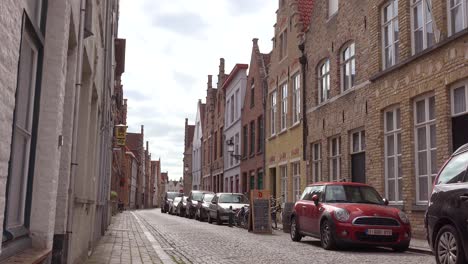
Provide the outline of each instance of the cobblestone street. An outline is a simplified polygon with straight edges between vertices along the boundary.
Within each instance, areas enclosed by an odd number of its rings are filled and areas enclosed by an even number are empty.
[[[307,238],[300,243],[292,242],[288,234],[276,230],[273,235],[257,235],[238,228],[198,222],[193,220],[161,213],[159,209],[151,209],[132,212],[125,212],[114,218],[115,221],[93,255],[88,263],[348,263],[435,263],[433,256],[412,252],[398,253],[385,249],[348,249],[341,251],[326,251],[321,248],[318,240]]]

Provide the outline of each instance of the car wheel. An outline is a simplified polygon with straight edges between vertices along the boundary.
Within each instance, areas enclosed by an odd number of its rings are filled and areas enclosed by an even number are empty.
[[[217,216],[216,221],[217,225],[222,225],[222,221],[220,217],[219,212],[217,212]]]
[[[296,242],[298,242],[302,239],[302,235],[300,234],[299,227],[297,223],[297,218],[295,217],[294,216],[291,220],[291,226],[290,231],[291,239]]]
[[[211,217],[211,215],[208,211],[208,223],[210,223],[210,225],[213,221]]]
[[[328,220],[325,220],[321,225],[320,234],[321,244],[324,249],[328,250],[332,250],[336,248],[336,243],[330,224]]]
[[[459,237],[457,231],[453,226],[449,225],[444,225],[439,231],[437,235],[435,246],[435,254],[437,263],[442,264],[459,264],[466,263],[464,253],[463,246]]]

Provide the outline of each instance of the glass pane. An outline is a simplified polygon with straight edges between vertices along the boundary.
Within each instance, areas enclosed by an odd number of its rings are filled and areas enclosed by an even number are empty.
[[[427,47],[431,47],[434,43],[434,38],[433,27],[432,22],[430,22],[426,24],[426,39]]]
[[[431,148],[435,148],[437,147],[436,144],[436,125],[434,124],[430,126],[430,146]]]
[[[389,201],[395,201],[395,180],[388,180],[388,197]]]
[[[397,164],[398,170],[397,177],[400,178],[402,177],[402,160],[401,156],[398,156],[397,160]]]
[[[399,24],[397,19],[396,18],[393,22],[393,30],[394,36],[393,41],[394,43],[398,41],[399,39]],[[395,54],[397,54],[396,52]]]
[[[390,179],[394,179],[395,177],[395,159],[394,157],[391,157],[387,158],[387,178]]]
[[[399,61],[399,42],[398,42],[394,44],[394,64],[398,63]]]
[[[393,0],[393,17],[399,16],[398,15],[398,0]]]
[[[398,201],[403,201],[403,186],[402,179],[399,179],[398,182]]]
[[[400,117],[401,115],[399,107],[397,110],[396,108],[396,128],[399,129],[401,128],[401,124]]]
[[[333,175],[332,173],[333,180],[337,179],[338,164],[338,160],[337,159],[333,159],[332,163],[332,167]]]
[[[413,17],[414,29],[416,29],[421,28],[423,23],[422,10],[422,2],[421,2],[416,6],[414,6],[413,11]]]
[[[427,149],[426,134],[426,127],[421,127],[417,129],[417,146],[418,146],[417,150],[423,150]]]
[[[453,100],[454,110],[454,114],[457,114],[462,113],[466,111],[466,91],[465,87],[462,86],[453,90]]]
[[[431,153],[431,174],[436,174],[438,173],[437,158],[437,152],[436,150],[432,150]]]
[[[434,120],[436,118],[435,115],[435,97],[433,96],[429,98],[429,120]]]
[[[393,65],[392,54],[392,46],[389,46],[391,47],[385,48],[385,67],[387,68],[392,66]]]
[[[388,25],[384,27],[384,33],[383,31],[384,41],[384,47],[388,47],[390,45],[390,41],[391,37],[389,30],[389,26]]]
[[[388,136],[387,137],[387,156],[393,156],[395,152],[394,147],[394,136],[393,134]]]
[[[401,133],[398,133],[397,136],[397,154],[401,154]]]
[[[363,152],[366,148],[365,133],[365,131],[362,131],[361,134],[361,149]]]
[[[417,53],[423,50],[423,32],[422,28],[421,28],[414,30],[414,43],[415,53]]]
[[[386,125],[386,132],[392,131],[394,130],[393,125],[393,111],[388,111],[390,112],[386,112],[386,119],[385,117]]]
[[[352,135],[353,139],[352,137],[353,141],[353,152],[359,152],[359,133],[355,133]]]
[[[421,123],[425,121],[426,120],[425,113],[425,100],[421,100],[416,103],[416,119],[417,123]]]
[[[427,200],[428,196],[428,178],[426,177],[420,177],[419,180],[419,200],[423,201]]]
[[[427,169],[427,152],[425,151],[421,152],[420,152],[417,154],[418,158],[418,175],[426,175],[428,174]]]
[[[387,6],[386,6],[383,11],[383,16],[384,22],[385,22],[389,21],[392,16],[392,9],[391,4]]]
[[[452,30],[452,34],[461,31],[463,28],[463,17],[461,5],[459,5],[451,10],[451,22],[452,26],[451,28]]]

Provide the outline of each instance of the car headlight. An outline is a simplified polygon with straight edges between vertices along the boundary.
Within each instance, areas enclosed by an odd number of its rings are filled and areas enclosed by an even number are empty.
[[[410,224],[408,223],[410,222],[408,217],[407,216],[403,211],[399,211],[398,215],[401,221],[406,224]]]
[[[348,221],[349,217],[350,216],[348,211],[344,209],[337,209],[334,211],[335,217],[336,219],[341,222],[345,222]]]

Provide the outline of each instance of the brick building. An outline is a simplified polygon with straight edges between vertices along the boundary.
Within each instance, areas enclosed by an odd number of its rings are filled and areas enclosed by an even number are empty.
[[[264,189],[264,167],[265,163],[264,154],[264,97],[267,87],[267,77],[270,54],[261,54],[258,44],[258,39],[253,39],[252,51],[246,88],[244,102],[242,109],[241,118],[242,128],[241,137],[241,152],[242,158],[240,168],[243,181],[245,184],[244,191],[249,191],[255,189]]]
[[[206,190],[219,191],[223,190],[224,166],[223,154],[225,142],[223,134],[225,107],[225,91],[221,87],[228,75],[225,74],[225,61],[221,57],[219,66],[217,88],[212,87],[212,76],[208,74],[206,105],[203,118],[202,149],[202,155],[201,159],[202,163],[202,172],[201,189]]]
[[[185,122],[184,145],[183,169],[184,195],[188,195],[192,189],[192,152],[193,148],[192,144],[194,135],[195,127],[194,125],[188,125],[188,120],[186,117]]]
[[[392,206],[399,207],[410,216],[415,237],[424,237],[423,217],[432,186],[432,180],[444,162],[457,147],[468,141],[468,67],[466,63],[468,56],[468,33],[466,1],[460,3],[460,7],[452,6],[453,1],[433,0],[430,7],[426,1],[382,0],[369,2],[356,0],[346,1],[316,1],[309,30],[306,35],[305,51],[308,62],[305,84],[312,86],[307,88],[307,106],[309,174],[316,180],[338,180],[344,178],[350,181],[363,181],[376,187],[382,195],[388,198]],[[363,21],[356,24],[350,21]],[[458,7],[461,12],[454,12]]]
[[[128,149],[133,153],[138,164],[136,187],[135,198],[135,208],[144,208],[145,183],[145,160],[144,137],[144,128],[145,127],[141,126],[141,133],[127,133],[127,139],[126,137],[127,145]]]
[[[299,61],[300,53],[297,47],[309,23],[310,16],[313,0],[280,0],[277,12],[277,19],[274,27],[273,48],[271,55],[267,82],[268,88],[266,100],[265,147],[266,170],[265,188],[269,189],[275,197],[284,196],[283,202],[294,202],[300,195],[306,184],[306,170],[304,158],[303,121],[301,117],[301,80],[302,70]]]
[[[160,159],[158,160],[151,161],[151,176],[150,180],[152,188],[150,192],[151,192],[151,201],[150,208],[155,207],[159,204],[159,197],[158,195],[159,191],[158,189],[159,187],[157,183],[158,180],[161,176],[161,164]]]

